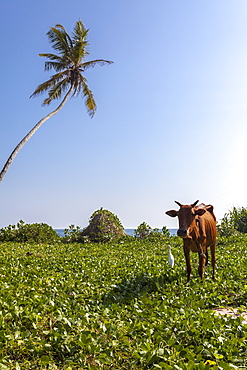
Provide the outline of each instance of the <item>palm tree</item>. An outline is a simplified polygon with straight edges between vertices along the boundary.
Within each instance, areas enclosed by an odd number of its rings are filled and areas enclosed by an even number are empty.
[[[22,147],[42,125],[46,121],[51,117],[60,111],[70,96],[77,96],[80,92],[85,100],[87,111],[92,118],[96,109],[96,105],[92,91],[88,87],[86,78],[82,74],[88,68],[93,67],[97,64],[102,65],[110,64],[114,62],[101,59],[86,62],[85,59],[88,54],[88,42],[87,38],[89,30],[86,30],[81,20],[76,22],[71,38],[68,34],[65,29],[61,24],[57,24],[55,27],[51,27],[47,34],[49,41],[54,49],[58,54],[47,53],[38,55],[49,59],[45,63],[45,72],[54,69],[56,73],[48,80],[38,86],[31,96],[34,97],[48,91],[48,97],[44,100],[43,105],[49,105],[53,100],[58,99],[65,93],[63,100],[56,109],[40,120],[20,142],[12,152],[4,166],[0,174],[0,182],[2,181],[10,165]]]

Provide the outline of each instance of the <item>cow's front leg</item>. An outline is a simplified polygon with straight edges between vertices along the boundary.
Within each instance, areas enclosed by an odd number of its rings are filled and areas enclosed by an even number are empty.
[[[209,259],[208,255],[208,251],[207,248],[205,253],[206,255],[206,259],[205,266],[209,265],[208,264],[208,257]]]
[[[189,246],[184,243],[183,247],[185,259],[186,261],[187,278],[187,282],[191,281],[190,280],[191,269],[190,256],[190,250]]]

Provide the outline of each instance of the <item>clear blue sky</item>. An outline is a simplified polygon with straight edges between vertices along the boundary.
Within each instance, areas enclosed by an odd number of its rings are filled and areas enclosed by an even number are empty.
[[[92,68],[85,75],[94,94],[98,108],[93,120],[88,116],[81,97],[69,100],[61,112],[46,122],[22,149],[14,161],[0,186],[0,227],[15,223],[22,219],[27,223],[44,222],[58,229],[74,224],[84,227],[95,210],[103,207],[118,215],[125,228],[137,227],[143,220],[153,227],[176,227],[177,221],[163,214],[166,210],[176,208],[175,199],[184,204],[196,201],[213,204],[218,220],[233,206],[247,206],[246,182],[247,178],[247,4],[246,0],[172,0],[69,0],[45,0],[41,2],[30,0],[8,0],[1,5],[1,138],[0,163],[2,167],[10,153],[21,139],[43,116],[56,107],[58,102],[48,107],[40,106],[44,98],[28,99],[36,87],[52,75],[44,70],[44,59],[37,54],[52,51],[46,35],[50,27],[60,22],[70,34],[78,18],[89,28],[90,54],[88,60],[100,58],[114,61],[114,65]]]

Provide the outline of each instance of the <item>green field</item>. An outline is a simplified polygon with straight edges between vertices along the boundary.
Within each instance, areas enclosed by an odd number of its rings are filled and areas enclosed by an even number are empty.
[[[137,241],[133,238],[127,238],[119,242],[107,244],[72,244],[40,245],[4,243],[0,248],[0,370],[15,369],[174,369],[247,369],[247,325],[242,324],[242,318],[218,317],[213,313],[213,308],[232,306],[245,310],[247,297],[247,236],[218,239],[217,252],[217,282],[211,280],[211,266],[206,267],[205,284],[201,283],[197,273],[198,259],[196,254],[192,255],[193,272],[191,282],[186,284],[185,264],[181,241],[176,237],[169,238],[176,264],[173,269],[167,263],[167,251],[159,241],[155,243]]]

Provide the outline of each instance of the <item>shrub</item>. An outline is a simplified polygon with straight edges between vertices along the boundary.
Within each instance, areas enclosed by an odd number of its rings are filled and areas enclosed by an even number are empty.
[[[221,236],[226,236],[235,235],[239,233],[247,233],[247,208],[241,207],[233,207],[233,209],[228,211],[224,216],[221,221],[220,225],[218,225],[218,234]]]
[[[163,241],[167,238],[170,237],[170,233],[168,229],[164,226],[161,230],[161,231],[157,228],[153,229],[146,223],[144,222],[138,226],[137,229],[134,230],[134,236],[137,238],[144,239],[153,242],[159,241]]]
[[[166,237],[170,237],[171,236],[169,231],[166,226],[163,226],[162,230],[162,234]]]
[[[78,242],[79,239],[81,235],[81,230],[80,226],[70,225],[69,227],[64,229],[64,235],[61,239],[62,242],[69,243]]]
[[[83,238],[88,237],[89,240],[97,243],[110,241],[114,239],[118,239],[126,235],[123,227],[118,217],[114,214],[108,210],[101,208],[99,210],[95,211],[92,215],[89,220],[89,225],[80,233],[80,237],[79,239],[83,241]]]
[[[150,233],[152,229],[150,228],[152,227],[147,224],[147,223],[144,222],[140,224],[137,228],[137,229],[134,230],[134,236],[138,238],[143,239],[147,237]]]
[[[166,240],[166,239],[170,237],[170,233],[168,229],[164,226],[160,231],[158,228],[156,228],[152,230],[151,231],[147,237],[147,240],[149,241],[158,242],[156,241],[161,241],[161,242]]]
[[[44,223],[25,224],[21,219],[16,225],[10,225],[4,228],[0,229],[0,242],[6,242],[10,241],[13,242],[26,243],[24,242],[33,243],[57,243],[60,239],[58,235],[54,229],[50,226]]]

